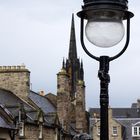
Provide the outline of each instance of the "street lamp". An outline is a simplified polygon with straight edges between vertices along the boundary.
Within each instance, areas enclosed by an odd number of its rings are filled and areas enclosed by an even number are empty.
[[[124,53],[128,46],[130,37],[130,20],[134,15],[132,12],[128,11],[128,1],[126,0],[83,0],[84,4],[82,7],[82,11],[81,11],[77,13],[78,17],[80,17],[81,21],[81,31],[80,33],[81,43],[84,50],[90,57],[98,61],[99,61],[99,69],[98,76],[100,80],[100,120],[101,118],[100,124],[101,128],[100,133],[100,140],[109,140],[108,129],[108,106],[109,102],[108,89],[108,85],[110,81],[110,77],[108,73],[109,69],[109,62],[112,61],[120,56]],[[126,42],[124,46],[120,52],[114,56],[108,56],[104,55],[99,57],[94,55],[89,52],[85,45],[84,40],[84,26],[86,28],[85,29],[85,34],[89,42],[90,42],[96,46],[105,48],[112,47],[118,44],[123,38],[125,33],[125,29],[123,24],[123,20],[126,20]],[[87,21],[86,27],[84,24],[84,20],[88,20]]]

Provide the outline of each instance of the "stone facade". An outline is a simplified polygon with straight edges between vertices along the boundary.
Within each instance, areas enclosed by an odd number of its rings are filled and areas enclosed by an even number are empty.
[[[9,130],[5,130],[1,128],[0,129],[0,140],[11,140]]]
[[[113,119],[112,114],[112,110],[110,107],[109,112],[109,140],[123,140],[123,127],[120,123]],[[91,126],[93,126],[89,128],[91,128],[91,134],[94,140],[100,140],[100,121],[99,114],[94,113],[93,115],[92,122]]]
[[[3,88],[9,90],[15,94],[19,97],[25,99],[27,97],[30,90],[30,72],[26,69],[24,65],[20,66],[0,66],[0,88]]]
[[[123,140],[123,126],[118,122],[114,119],[113,120],[112,110],[113,109],[109,108],[109,140]]]
[[[68,120],[70,113],[70,99],[69,86],[69,82],[68,75],[67,75],[65,70],[63,68],[57,75],[57,82],[58,84],[57,88],[58,86],[57,91],[57,112],[60,122],[61,123],[63,128],[68,131],[69,129],[67,124],[69,123],[69,118]]]
[[[4,101],[0,101],[0,105],[3,104],[1,107],[0,116],[5,117],[0,123],[0,127],[4,125],[4,120],[5,120],[8,124],[6,125],[4,129],[0,128],[0,139],[7,140],[17,140],[21,139],[30,140],[36,140],[40,139],[40,140],[44,139],[49,140],[57,140],[59,137],[59,131],[55,131],[58,129],[58,124],[53,123],[48,121],[49,122],[49,126],[46,124],[44,124],[45,122],[43,118],[49,114],[46,114],[34,103],[29,99],[30,89],[30,73],[25,67],[21,66],[1,66],[0,69],[0,89],[4,89],[5,91],[4,92],[0,92],[1,99],[6,100]],[[40,130],[40,125],[38,124],[42,123],[42,130]],[[12,124],[13,130],[9,128],[9,123],[11,126]],[[21,131],[23,132],[23,136],[19,136]],[[37,95],[43,98],[46,98],[41,95]],[[6,96],[1,94],[6,94],[7,92],[7,97]],[[9,100],[11,100],[10,103],[7,99],[10,98]],[[40,115],[40,111],[44,113]],[[42,139],[38,137],[42,135]],[[23,104],[21,109],[21,103]],[[49,117],[49,119],[52,118],[53,117]],[[12,116],[11,118],[11,114],[12,112]],[[39,101],[42,102],[41,100]],[[10,111],[7,110],[9,109]],[[22,123],[23,125],[20,124]]]
[[[17,135],[16,140],[22,139],[27,140],[39,140],[39,131],[40,133],[39,128],[37,125],[28,124],[30,125],[26,125],[25,128],[25,137],[18,137]],[[43,138],[41,139],[48,140],[56,140],[58,133],[56,133],[55,129],[54,129],[43,127]]]
[[[69,48],[68,59],[64,60],[63,59],[62,68],[60,71],[57,75],[57,111],[60,122],[66,131],[70,131],[72,128],[75,133],[87,133],[88,131],[88,121],[86,115],[85,93],[84,76],[83,62],[79,62],[81,61],[77,58],[77,53],[75,36],[74,17],[72,17],[71,31],[70,38],[70,44]]]
[[[60,122],[65,130],[68,131],[69,131],[71,124],[72,126],[74,125],[73,129],[75,129],[75,132],[82,133],[87,133],[88,131],[88,123],[86,115],[85,98],[85,88],[84,81],[80,80],[76,83],[76,94],[75,99],[71,98],[70,89],[70,81],[69,76],[66,72],[66,70],[62,68],[62,69],[57,75],[58,88],[57,91],[57,112]]]
[[[85,109],[86,111],[85,96],[85,86],[83,81],[79,80],[76,87],[77,87],[76,98],[76,111],[75,109],[76,115],[76,130],[80,132],[81,133],[87,133],[88,129],[87,122],[88,124],[87,120],[86,115]]]

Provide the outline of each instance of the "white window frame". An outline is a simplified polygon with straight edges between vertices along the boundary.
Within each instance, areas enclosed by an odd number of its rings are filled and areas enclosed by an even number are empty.
[[[55,132],[55,140],[58,140],[58,129],[56,127]]]
[[[117,136],[118,134],[118,130],[117,126],[113,126],[112,129],[112,134],[113,136]]]
[[[100,136],[100,126],[97,126],[97,135]]]
[[[132,126],[132,137],[140,137],[140,126]]]
[[[39,137],[37,138],[42,139],[43,139],[43,127],[41,123],[39,126]]]
[[[24,123],[25,122],[19,122],[19,135],[20,137],[24,137],[25,136]]]

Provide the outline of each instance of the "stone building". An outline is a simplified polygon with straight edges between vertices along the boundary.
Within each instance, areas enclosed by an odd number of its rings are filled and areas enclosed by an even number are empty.
[[[112,110],[113,109],[109,108],[109,116],[108,114],[109,118],[109,140],[123,140],[123,136],[122,134],[124,127],[112,117]],[[92,132],[90,132],[93,138],[93,140],[100,140],[100,116],[98,111],[100,110],[95,109],[93,115],[92,113],[92,117],[90,119],[90,131]]]
[[[9,67],[3,66],[5,67],[0,67],[0,119],[0,129],[2,129],[0,132],[0,139],[15,140],[21,139],[30,140],[28,139],[36,140],[40,139],[55,140],[55,139],[60,137],[60,132],[62,128],[61,127],[58,120],[56,108],[49,101],[45,96],[42,96],[30,90],[29,84],[30,78],[29,74],[30,72],[23,66],[11,67],[7,66]],[[45,132],[50,132],[48,133]]]
[[[71,32],[70,39],[69,50],[68,59],[66,59],[66,63],[63,59],[62,67],[61,71],[57,74],[57,111],[60,122],[67,131],[71,131],[69,130],[72,129],[76,132],[81,133],[87,133],[88,131],[88,118],[86,110],[85,99],[85,90],[84,75],[83,62],[78,59],[77,56],[76,43],[75,34],[74,21],[74,17],[72,17]]]
[[[0,140],[17,140],[21,139],[30,140],[64,140],[71,140],[76,134],[88,132],[88,114],[85,108],[85,91],[84,76],[83,63],[77,57],[76,43],[75,36],[74,17],[72,17],[71,31],[70,36],[69,54],[67,61],[63,60],[62,69],[58,72],[57,77],[57,95],[50,93],[45,96],[42,90],[39,94],[35,92],[30,89],[30,72],[24,65],[20,66],[0,66]]]
[[[140,104],[140,100],[138,100],[137,103],[133,103],[131,107],[129,108],[110,108],[109,111],[109,140],[136,140],[140,139]],[[91,108],[89,109],[90,117],[90,133],[92,136],[94,140],[99,140],[100,134],[100,109],[98,108]]]
[[[63,130],[60,124],[56,113],[56,109],[52,105],[46,98],[39,95],[38,94],[31,91],[28,97],[29,98],[29,102],[27,102],[20,98],[16,96],[11,92],[7,90],[1,89],[0,90],[0,140],[17,140],[21,139],[30,140],[39,140],[37,139],[53,140],[62,139],[62,135],[64,139],[70,139],[68,133]]]

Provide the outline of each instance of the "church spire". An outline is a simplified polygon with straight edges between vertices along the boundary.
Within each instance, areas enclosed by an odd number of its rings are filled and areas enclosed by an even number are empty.
[[[74,14],[72,14],[71,28],[70,38],[69,51],[69,59],[72,60],[76,60],[77,59],[77,55],[76,44],[75,29],[74,22]]]
[[[71,99],[74,99],[75,97],[76,89],[76,85],[78,80],[83,80],[83,64],[80,65],[80,62],[78,58],[77,57],[77,53],[76,40],[75,33],[74,18],[74,14],[72,14],[71,28],[70,39],[69,48],[69,52],[68,59],[66,61],[66,65],[65,63],[67,73],[68,73],[70,81],[70,91]]]

